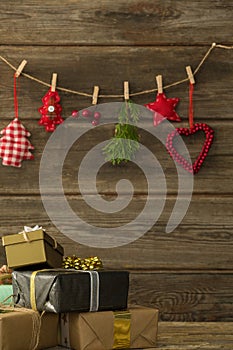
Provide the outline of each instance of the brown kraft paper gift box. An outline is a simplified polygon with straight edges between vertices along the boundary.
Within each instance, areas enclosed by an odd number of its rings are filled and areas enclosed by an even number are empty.
[[[128,310],[116,312],[110,311],[106,311],[95,313],[80,313],[74,312],[61,315],[61,336],[60,345],[76,350],[99,350],[122,349],[130,348],[134,349],[139,348],[152,348],[156,346],[156,342],[158,325],[158,309],[139,307],[135,307]]]
[[[16,234],[8,235],[2,237],[2,243],[5,248],[7,263],[8,267],[13,268],[20,268],[28,266],[34,270],[33,266],[40,268],[45,268],[47,267],[58,268],[62,266],[63,256],[64,252],[62,247],[50,236],[42,229],[38,229],[30,232],[24,232]]]
[[[29,350],[38,349],[43,349],[56,346],[58,343],[58,323],[59,319],[57,314],[45,313],[41,316],[39,313],[29,309],[9,309],[0,309],[0,350]]]

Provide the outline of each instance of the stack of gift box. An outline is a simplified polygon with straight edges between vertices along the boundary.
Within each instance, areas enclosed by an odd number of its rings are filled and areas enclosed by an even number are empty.
[[[32,229],[26,227],[21,233],[3,236],[2,241],[6,254],[8,268],[12,268],[12,282],[14,307],[2,305],[0,309],[0,350],[26,350],[51,348],[59,345],[69,349],[80,350],[96,350],[154,348],[156,343],[158,320],[158,310],[154,308],[148,308],[136,306],[128,308],[129,272],[120,270],[109,270],[102,267],[99,259],[89,259],[87,264],[81,270],[80,259],[73,259],[74,264],[69,264],[69,259],[63,259],[63,248],[49,235],[41,228],[37,227]]]

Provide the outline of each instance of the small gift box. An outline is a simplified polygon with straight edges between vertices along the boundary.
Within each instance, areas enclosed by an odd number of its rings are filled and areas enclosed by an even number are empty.
[[[41,268],[45,267],[46,268],[50,267],[54,268],[58,268],[62,266],[64,252],[62,247],[57,243],[55,239],[50,236],[41,228],[37,228],[35,229],[31,228],[27,228],[27,229],[18,234],[7,235],[2,237],[2,243],[5,248],[6,255],[7,261],[8,266],[14,268],[19,268],[27,266],[30,266],[31,269]]]
[[[58,330],[58,322],[59,320],[58,315],[52,314],[43,314],[42,317],[39,313],[32,310],[20,309],[10,309],[0,309],[0,350],[26,350],[43,349],[56,346],[58,342],[57,338]]]
[[[95,313],[72,313],[62,314],[60,319],[61,329],[61,336],[60,345],[76,350],[95,350],[118,349],[125,349],[138,348],[143,349],[154,348],[156,345],[157,332],[158,326],[158,310],[156,309],[140,307],[135,307],[125,311],[107,311]]]
[[[26,271],[13,271],[12,276],[13,292],[15,305],[41,311],[45,311],[57,313],[75,311],[97,311],[102,310],[125,309],[127,305],[129,282],[129,273],[126,271],[113,271],[109,270],[91,271],[84,271],[57,269],[52,270]]]

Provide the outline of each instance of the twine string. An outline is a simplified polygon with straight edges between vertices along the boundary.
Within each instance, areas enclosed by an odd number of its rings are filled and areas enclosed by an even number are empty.
[[[233,46],[229,46],[220,44],[212,43],[211,47],[209,48],[194,71],[194,76],[196,75],[213,50],[213,49],[217,48],[231,50],[233,49]],[[86,97],[88,97],[92,98],[94,94],[91,94],[80,91],[69,89],[62,87],[57,86],[56,89],[60,91]],[[47,87],[51,87],[51,84],[45,82],[31,75],[22,72],[21,75],[29,79]],[[137,92],[131,93],[130,92],[129,96],[137,96],[141,95],[148,94],[158,91],[158,90],[159,89],[155,88],[153,89],[145,90]],[[100,93],[99,98],[120,98],[124,97],[124,94],[101,94]],[[188,81],[190,79],[187,78],[180,80],[164,86],[164,89],[166,89],[183,83]],[[10,63],[7,59],[0,55],[0,60],[2,61],[9,66],[12,70],[16,71],[17,69],[14,65]]]

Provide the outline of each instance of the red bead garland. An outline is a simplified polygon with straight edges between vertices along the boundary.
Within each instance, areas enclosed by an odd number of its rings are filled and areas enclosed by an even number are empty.
[[[101,116],[101,113],[97,111],[94,111],[94,112],[87,109],[84,109],[81,114],[82,114],[83,117],[88,119],[92,117],[94,119],[91,122],[91,123],[93,126],[97,126],[99,124]]]

